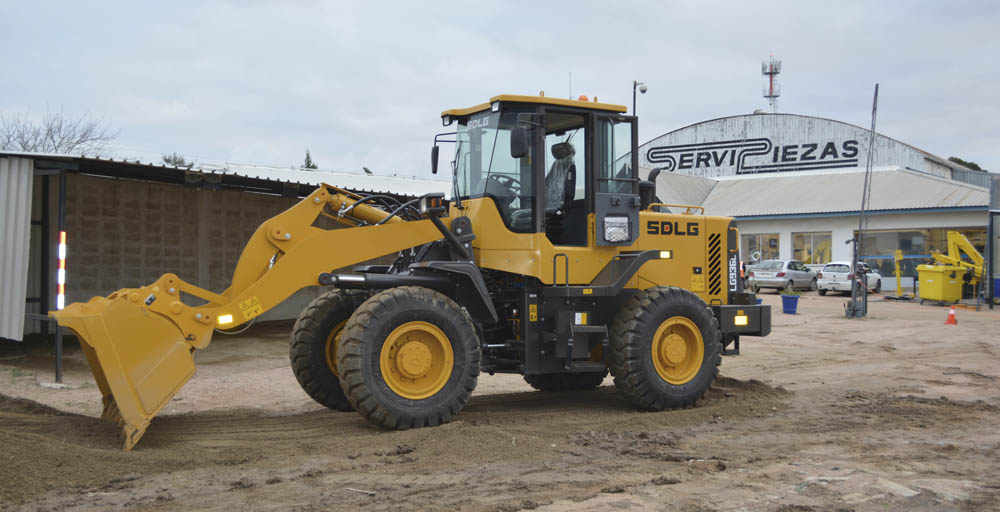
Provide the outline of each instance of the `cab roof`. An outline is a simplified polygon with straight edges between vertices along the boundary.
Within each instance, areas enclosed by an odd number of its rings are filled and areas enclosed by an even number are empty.
[[[627,112],[627,107],[620,105],[604,103],[599,103],[595,101],[585,101],[542,96],[511,95],[503,94],[490,98],[489,102],[483,103],[472,107],[460,109],[450,109],[442,112],[441,116],[449,115],[457,117],[461,117],[490,109],[491,104],[498,101],[503,102],[536,103],[540,104],[560,106],[564,106],[623,113]]]

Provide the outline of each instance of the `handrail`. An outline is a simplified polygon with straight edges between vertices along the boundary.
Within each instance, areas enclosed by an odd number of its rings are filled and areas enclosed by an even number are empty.
[[[683,215],[691,215],[693,209],[699,209],[703,216],[705,210],[703,206],[691,205],[676,204],[660,203],[652,203],[647,206],[646,210],[651,212],[654,207],[662,206],[669,207],[687,208]]]
[[[559,257],[562,256],[565,260],[565,286],[569,287],[569,259],[567,253],[558,253],[553,256],[553,274],[552,278],[553,282],[553,286],[558,286],[557,277],[557,262]]]

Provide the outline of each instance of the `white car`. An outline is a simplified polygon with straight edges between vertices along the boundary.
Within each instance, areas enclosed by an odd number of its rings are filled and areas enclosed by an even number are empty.
[[[828,291],[851,292],[851,282],[855,275],[851,270],[851,262],[830,262],[825,265],[817,275],[817,287],[819,295],[825,295]],[[867,289],[876,293],[881,290],[881,277],[879,273],[871,268],[863,262],[859,262],[859,266],[862,271],[866,273],[867,281]]]

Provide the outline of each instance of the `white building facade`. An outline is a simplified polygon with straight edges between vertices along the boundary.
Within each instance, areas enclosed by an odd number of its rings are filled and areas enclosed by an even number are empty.
[[[640,165],[648,171],[658,168],[657,195],[662,203],[702,205],[706,214],[736,217],[741,235],[741,257],[749,264],[766,259],[796,259],[811,265],[852,258],[852,241],[857,231],[869,149],[870,130],[835,120],[791,114],[753,114],[728,117],[698,123],[661,135],[640,146]],[[860,257],[887,276],[893,273],[893,254],[898,248],[904,252],[903,274],[913,278],[916,266],[929,261],[934,250],[946,251],[946,231],[962,231],[981,251],[985,246],[990,174],[974,171],[881,134],[874,135],[870,199],[867,205]]]

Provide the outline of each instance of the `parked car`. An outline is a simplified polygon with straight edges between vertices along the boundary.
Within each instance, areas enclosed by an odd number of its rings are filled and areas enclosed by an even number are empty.
[[[765,260],[753,266],[749,273],[749,287],[756,294],[761,288],[772,288],[776,290],[810,289],[816,289],[817,283],[817,273],[809,269],[801,262],[797,260]]]
[[[818,275],[817,287],[819,295],[825,295],[828,291],[851,292],[851,282],[854,278],[854,274],[851,270],[851,262],[830,262],[825,265]],[[859,268],[866,274],[867,280],[867,288],[877,294],[881,289],[881,275],[876,271],[872,269],[864,262],[859,262]]]

